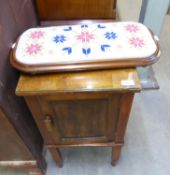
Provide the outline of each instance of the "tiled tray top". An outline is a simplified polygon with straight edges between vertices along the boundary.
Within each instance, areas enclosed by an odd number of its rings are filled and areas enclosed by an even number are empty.
[[[133,22],[116,22],[114,23],[104,23],[63,26],[56,26],[40,28],[32,28],[24,32],[20,37],[13,50],[13,55],[11,59],[11,62],[14,66],[22,71],[33,73],[37,72],[60,71],[78,70],[107,68],[122,67],[127,67],[144,65],[151,64],[156,61],[159,50],[157,42],[147,27],[139,23]]]

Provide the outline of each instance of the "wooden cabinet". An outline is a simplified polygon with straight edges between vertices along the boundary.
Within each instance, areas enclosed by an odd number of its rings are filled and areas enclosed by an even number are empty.
[[[27,139],[27,143],[26,142],[18,133],[12,124],[8,119],[8,118],[2,109],[0,109],[0,129],[1,127],[0,138],[1,143],[0,146],[0,166],[10,168],[8,167],[15,168],[24,169],[30,171],[28,172],[33,173],[36,175],[41,175],[45,173],[46,168],[46,164],[44,158],[43,158],[41,153],[42,149],[41,144],[41,140],[40,138],[36,138],[37,134],[35,132],[35,136],[32,136],[35,142],[31,142],[32,138],[25,138]],[[28,122],[28,126],[26,126],[25,130],[27,130],[27,127],[30,127],[30,134],[33,129],[29,124],[31,122]],[[29,146],[27,146],[27,144],[29,142]],[[33,156],[37,156],[36,158]]]
[[[55,20],[74,19],[102,19],[115,18],[116,12],[115,14],[116,4],[116,0],[36,0],[36,2],[40,19],[43,20]]]
[[[129,116],[134,95],[137,92],[141,89],[137,73],[135,69],[124,69],[122,70],[114,70],[71,73],[65,73],[46,75],[38,75],[34,76],[22,75],[19,81],[16,92],[19,95],[24,97],[31,111],[43,137],[46,145],[51,152],[58,165],[62,167],[62,162],[61,155],[58,148],[67,147],[90,146],[108,146],[113,148],[112,155],[112,164],[114,165],[118,159],[123,142],[125,131]],[[130,85],[123,85],[122,81],[134,82]]]
[[[16,85],[18,81],[18,73],[10,65],[9,60],[10,50],[12,45],[20,34],[28,28],[35,27],[37,23],[32,1],[28,0],[14,0],[5,1],[7,0],[1,0],[0,3],[0,167],[27,169],[29,172],[39,174],[45,174],[46,169],[46,165],[45,160],[42,153],[43,149],[43,140],[37,127],[23,99],[24,98],[19,98],[15,95],[15,91]]]

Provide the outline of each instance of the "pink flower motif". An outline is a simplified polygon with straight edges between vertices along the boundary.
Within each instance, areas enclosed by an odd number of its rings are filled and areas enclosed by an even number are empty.
[[[41,51],[42,47],[41,45],[37,44],[29,44],[31,45],[27,46],[26,51],[29,55],[37,54]]]
[[[90,41],[90,40],[94,39],[94,35],[89,33],[90,32],[81,32],[81,34],[77,35],[77,40],[79,40],[84,43],[89,43]]]
[[[143,47],[144,43],[144,40],[139,38],[140,37],[132,37],[129,41],[131,45],[132,45],[137,48],[137,47],[141,47],[139,48]]]
[[[137,32],[139,29],[137,25],[131,24],[126,25],[125,27],[127,31],[132,33],[133,32]]]
[[[39,39],[44,36],[44,32],[40,31],[35,31],[31,33],[30,37],[33,39]]]

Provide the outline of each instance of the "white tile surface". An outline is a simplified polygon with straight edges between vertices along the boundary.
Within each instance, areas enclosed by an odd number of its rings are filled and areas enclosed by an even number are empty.
[[[135,59],[147,58],[155,54],[157,47],[155,41],[154,41],[150,32],[145,26],[139,23],[135,22],[117,22],[113,23],[105,23],[84,25],[60,26],[56,27],[36,28],[30,29],[23,33],[20,38],[17,45],[16,50],[16,60],[21,63],[25,65],[30,65],[61,64],[78,63],[99,61],[116,60],[127,59]]]

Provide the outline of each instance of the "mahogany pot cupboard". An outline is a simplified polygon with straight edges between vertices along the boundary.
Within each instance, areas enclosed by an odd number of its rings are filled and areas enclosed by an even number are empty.
[[[68,147],[91,146],[112,147],[112,165],[114,165],[118,159],[124,142],[124,136],[133,100],[135,93],[140,91],[141,89],[140,81],[137,74],[136,69],[119,69],[117,70],[111,70],[71,73],[63,73],[47,75],[21,75],[19,81],[16,91],[17,95],[23,96],[37,124],[44,139],[46,145],[50,151],[57,164],[61,167],[63,164],[59,148]],[[132,81],[134,85],[121,85],[124,80]]]
[[[15,140],[14,141],[4,138],[3,134],[0,134],[0,138],[5,143],[0,148],[0,153],[6,146],[12,147],[11,154],[4,152],[0,157],[0,166],[9,166],[25,168],[40,174],[45,174],[46,165],[42,154],[43,148],[43,144],[49,149],[58,166],[62,167],[63,163],[61,154],[59,148],[68,147],[92,146],[108,147],[112,147],[112,157],[111,162],[114,166],[120,156],[120,152],[124,142],[124,137],[129,116],[133,100],[135,93],[139,92],[144,88],[157,88],[158,86],[155,82],[152,71],[144,71],[142,68],[138,73],[136,68],[113,69],[107,70],[70,73],[58,73],[39,75],[31,75],[21,74],[18,82],[18,75],[16,71],[11,68],[8,61],[9,51],[12,44],[23,31],[39,24],[45,26],[84,23],[83,19],[104,19],[108,21],[115,19],[116,0],[109,0],[105,1],[101,0],[84,0],[80,1],[76,0],[34,0],[35,10],[31,0],[24,1],[20,0],[15,1],[11,0],[0,0],[0,19],[2,26],[2,30],[0,30],[0,47],[2,51],[2,57],[0,67],[0,78],[1,82],[0,87],[0,103],[1,107],[0,114],[1,126],[8,136]],[[21,97],[14,96],[14,90],[17,84],[16,94]],[[16,164],[16,159],[20,161],[21,164]],[[19,148],[21,154],[16,155]],[[34,15],[37,10],[38,16]],[[32,117],[27,108],[31,111]],[[22,98],[24,96],[25,103]]]
[[[124,141],[124,137],[135,93],[140,91],[143,89],[140,78],[143,78],[138,73],[136,68],[119,68],[119,69],[97,70],[79,71],[67,73],[44,73],[40,75],[36,75],[36,67],[35,69],[34,75],[21,74],[16,91],[16,95],[24,97],[24,98],[32,114],[43,137],[45,145],[51,153],[58,166],[62,167],[63,163],[61,154],[59,148],[89,146],[93,147],[97,146],[104,147],[112,147],[112,157],[111,164],[114,166],[119,158]],[[157,56],[159,56],[159,47],[155,39],[151,37],[151,39],[155,40],[154,47],[156,51],[156,55],[151,58],[157,60]],[[152,77],[146,75],[145,82],[153,82],[152,78],[148,80],[146,77]],[[11,59],[14,58],[13,52],[11,52]],[[90,23],[95,23],[95,20],[91,20]],[[57,21],[55,21],[55,25],[58,25]],[[68,69],[66,65],[64,69]],[[76,21],[83,23],[83,21]],[[72,21],[67,22],[71,23]]]

